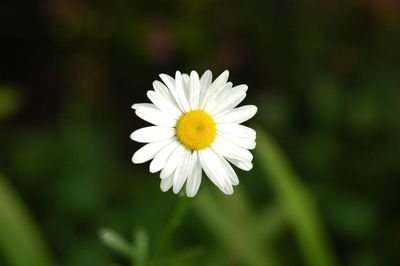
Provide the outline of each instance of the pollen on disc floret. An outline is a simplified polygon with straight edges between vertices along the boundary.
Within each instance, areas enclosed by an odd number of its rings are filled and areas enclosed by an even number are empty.
[[[178,120],[176,126],[176,135],[178,140],[182,145],[191,150],[200,150],[206,148],[214,141],[216,134],[216,125],[213,118],[207,113],[202,110],[194,110],[184,113]]]

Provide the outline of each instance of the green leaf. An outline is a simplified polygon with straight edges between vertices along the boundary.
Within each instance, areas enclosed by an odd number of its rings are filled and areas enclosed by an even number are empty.
[[[118,233],[110,229],[105,228],[100,231],[100,238],[105,245],[117,252],[131,261],[133,266],[143,266],[147,265],[148,257],[149,241],[147,232],[143,228],[136,229],[133,235],[133,245],[126,240]]]
[[[227,248],[227,252],[231,253],[229,258],[239,264],[259,266],[269,265],[270,266],[278,266],[279,262],[273,249],[273,244],[270,238],[265,237],[270,231],[275,229],[273,224],[266,223],[263,225],[260,219],[251,208],[246,195],[238,186],[234,194],[229,197],[219,192],[213,193],[204,188],[196,198],[194,204],[199,216],[201,217],[220,242]],[[262,219],[268,219],[267,212],[262,212]],[[278,229],[281,224],[278,222]],[[273,219],[275,224],[276,218]]]
[[[4,254],[10,265],[17,266],[49,266],[54,265],[51,259],[48,251],[40,233],[34,224],[25,207],[6,180],[0,175],[0,246]]]
[[[116,232],[110,229],[105,228],[100,231],[100,238],[105,245],[124,256],[130,259],[132,259],[133,255],[133,248],[131,244],[129,243],[121,236]]]
[[[336,265],[332,252],[329,245],[319,216],[313,199],[300,179],[291,166],[280,148],[272,139],[269,135],[260,128],[257,128],[257,147],[255,150],[255,158],[267,181],[273,188],[281,206],[285,212],[289,225],[293,231],[303,257],[307,265],[312,266],[331,266]]]

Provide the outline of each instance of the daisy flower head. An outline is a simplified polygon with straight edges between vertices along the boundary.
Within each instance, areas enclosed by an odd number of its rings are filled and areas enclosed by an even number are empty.
[[[131,135],[132,140],[142,143],[147,143],[133,155],[132,160],[134,164],[142,163],[152,160],[150,164],[150,173],[160,172],[161,184],[161,190],[165,192],[172,187],[173,193],[179,193],[186,181],[186,193],[188,197],[194,197],[198,191],[202,178],[202,171],[223,192],[229,195],[233,193],[233,186],[240,184],[236,173],[231,164],[248,172],[252,167],[253,156],[249,150],[254,149],[256,145],[256,133],[253,129],[240,124],[254,116],[257,111],[257,107],[253,105],[238,106],[246,96],[247,85],[234,86],[228,80],[229,72],[225,71],[212,82],[212,72],[208,70],[200,77],[195,70],[189,74],[181,74],[178,70],[174,78],[165,74],[159,74],[162,82],[157,80],[153,82],[153,90],[147,91],[147,96],[152,103],[139,103],[132,106],[137,116],[154,125],[136,130]]]

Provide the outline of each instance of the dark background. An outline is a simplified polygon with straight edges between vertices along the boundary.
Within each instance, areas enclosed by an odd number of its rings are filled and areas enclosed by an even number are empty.
[[[281,145],[303,184],[314,200],[335,264],[353,266],[400,265],[400,216],[399,212],[400,162],[400,4],[397,0],[303,1],[235,1],[224,2],[211,0],[187,1],[81,1],[77,0],[7,1],[0,2],[0,172],[24,204],[44,240],[53,260],[64,266],[107,265],[128,265],[127,259],[103,245],[98,236],[99,228],[110,227],[129,239],[132,229],[143,226],[150,236],[150,254],[173,209],[178,197],[171,192],[160,192],[158,175],[148,173],[148,164],[132,165],[130,156],[141,146],[129,139],[130,132],[147,124],[136,117],[130,107],[133,103],[148,102],[145,96],[159,73],[168,73],[212,70],[215,77],[228,68],[233,84],[248,83],[249,89],[245,103],[258,105],[258,112],[252,123],[268,133]],[[208,209],[189,208],[169,245],[171,254],[193,248],[201,249],[183,262],[166,262],[161,265],[258,265],[247,252],[244,256],[233,240],[219,236],[202,213]],[[237,170],[241,183],[237,189],[250,205],[254,215],[246,218],[265,223],[257,214],[264,206],[275,206],[276,195],[261,176],[260,159],[255,158],[255,168],[249,173]],[[277,261],[268,265],[308,265],[290,227],[284,226],[273,240],[262,239],[263,244],[270,246]],[[210,182],[204,181],[200,189],[229,204],[235,197],[221,196]],[[0,265],[11,265],[6,247],[9,240],[3,239],[3,252],[0,244]],[[238,230],[253,226],[244,221]],[[6,218],[0,207],[0,223]],[[232,237],[239,231],[231,231]]]

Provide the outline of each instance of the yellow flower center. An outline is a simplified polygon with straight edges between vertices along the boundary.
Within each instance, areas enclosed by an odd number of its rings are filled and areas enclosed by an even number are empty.
[[[205,112],[201,110],[195,110],[184,113],[177,122],[176,127],[176,135],[179,142],[187,148],[193,150],[198,150],[203,149],[207,147],[213,142],[216,135],[216,125],[213,119],[210,115]]]

